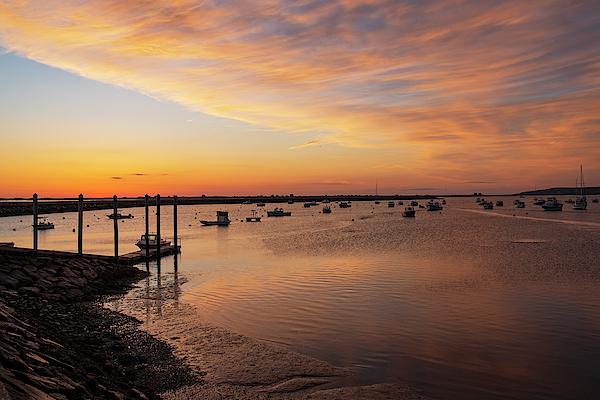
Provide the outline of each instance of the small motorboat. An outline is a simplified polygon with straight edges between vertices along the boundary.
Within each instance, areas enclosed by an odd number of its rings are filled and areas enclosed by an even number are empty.
[[[54,229],[54,224],[46,220],[46,217],[38,217],[39,220],[37,224],[36,223],[37,229],[38,230],[43,230]]]
[[[403,205],[404,204],[403,201],[399,201],[398,204],[399,205]]]
[[[431,201],[427,203],[427,211],[439,211],[443,209],[443,207],[437,202],[436,202]]]
[[[324,203],[330,203],[330,200],[326,198],[320,202]]]
[[[496,206],[501,207],[503,206],[503,201],[499,200],[496,202]]]
[[[135,244],[142,250],[148,248],[152,248],[156,249],[158,247],[157,234],[149,234],[147,238],[145,234],[142,234],[140,240]],[[167,247],[171,245],[171,242],[161,238],[160,241],[160,247]]]
[[[519,208],[525,208],[525,203],[523,201],[519,201],[516,203],[516,207]]]
[[[247,205],[252,205],[253,203],[249,200],[243,202],[240,204]]]
[[[281,208],[276,208],[272,211],[268,211],[267,214],[268,217],[274,217],[287,216],[291,216],[291,212],[286,212]]]
[[[256,215],[256,211],[254,210],[252,210],[252,217],[246,217],[246,221],[249,222],[259,222],[261,221],[261,217],[257,217]]]
[[[483,208],[486,209],[493,209],[494,205],[493,206],[493,202],[487,202],[483,203]]]
[[[415,217],[415,211],[414,207],[408,206],[409,207],[405,207],[405,209],[403,212],[402,216],[405,217]]]
[[[596,198],[595,198],[591,201],[594,203],[598,203],[600,201]]]
[[[331,208],[328,206],[324,206],[323,209],[323,211],[321,212],[326,213],[331,213]]]
[[[340,208],[347,208],[351,207],[351,204],[350,204],[346,202],[340,202],[339,205]]]
[[[231,223],[228,217],[228,212],[224,211],[217,211],[217,221],[200,221],[203,225],[207,226],[211,226],[215,225],[220,226],[227,226]]]
[[[546,200],[546,201],[542,206],[543,209],[547,211],[562,211],[563,204],[559,203],[557,199],[553,197],[551,197]]]
[[[389,202],[388,203],[388,207],[394,207],[395,205],[396,204],[392,201],[391,201]]]
[[[418,206],[418,202],[416,201],[411,201],[410,205],[411,207],[415,207]]]
[[[118,212],[117,211],[116,218],[113,211],[113,213],[106,216],[110,219],[125,219],[134,218],[134,216],[132,214],[124,215]]]
[[[290,199],[290,201],[289,199],[287,203],[290,204],[294,204],[294,201]]]
[[[258,202],[257,205],[259,207],[265,206],[265,203],[263,202]]]

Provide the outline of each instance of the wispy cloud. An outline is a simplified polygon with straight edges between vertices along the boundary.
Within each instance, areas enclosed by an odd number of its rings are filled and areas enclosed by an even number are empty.
[[[315,141],[310,141],[300,145],[290,147],[289,150],[303,147],[312,146],[320,142],[319,140],[313,140]]]
[[[320,141],[354,147],[411,149],[406,153],[412,165],[427,165],[450,172],[448,180],[469,181],[464,165],[483,163],[493,169],[525,159],[538,164],[557,160],[571,164],[575,155],[597,165],[600,98],[600,54],[597,49],[600,38],[600,9],[595,1],[532,0],[528,1],[509,0],[492,2],[447,0],[417,2],[336,0],[287,2],[274,0],[211,2],[154,0],[65,2],[57,0],[36,1],[0,2],[0,45],[23,56],[94,79],[185,105],[191,109],[286,131],[319,131]],[[317,139],[291,149],[317,144]]]

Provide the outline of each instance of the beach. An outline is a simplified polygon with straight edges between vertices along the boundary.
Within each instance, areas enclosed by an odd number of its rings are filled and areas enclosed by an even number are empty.
[[[414,390],[393,384],[346,387],[335,387],[336,379],[353,373],[350,369],[333,366],[325,362],[289,351],[281,347],[236,334],[210,324],[198,325],[185,322],[197,317],[196,311],[184,303],[173,304],[173,296],[163,298],[163,324],[169,325],[169,332],[179,328],[179,336],[164,337],[159,322],[150,329],[142,330],[138,319],[107,308],[105,304],[114,304],[134,282],[147,278],[147,274],[138,268],[116,264],[99,257],[10,248],[0,251],[0,362],[0,397],[4,399],[81,399],[85,398],[132,399],[216,399],[220,398],[255,399],[359,399],[363,398],[398,399],[423,399]],[[192,359],[181,357],[190,347],[194,347],[197,356]],[[142,297],[138,301],[150,300]]]

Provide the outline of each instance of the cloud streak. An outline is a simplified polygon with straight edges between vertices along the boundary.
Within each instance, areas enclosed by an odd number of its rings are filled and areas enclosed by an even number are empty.
[[[446,0],[425,2],[330,0],[285,2],[274,0],[207,2],[187,1],[26,1],[0,3],[0,45],[18,54],[92,79],[137,91],[164,100],[173,101],[194,110],[282,130],[318,132],[319,139],[291,148],[300,148],[322,142],[365,148],[396,148],[405,150],[402,165],[430,166],[447,171],[446,181],[471,182],[464,164],[502,168],[513,162],[542,163],[560,160],[566,164],[579,164],[582,157],[598,167],[600,90],[600,29],[600,7],[593,1],[532,0],[491,2]]]

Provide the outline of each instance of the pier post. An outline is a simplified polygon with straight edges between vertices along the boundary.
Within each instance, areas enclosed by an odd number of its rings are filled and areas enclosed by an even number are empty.
[[[78,208],[78,254],[82,254],[82,247],[83,225],[83,195],[81,194],[79,195]]]
[[[161,246],[160,241],[161,243],[160,228],[160,196],[161,195],[157,194],[156,199],[156,207],[157,229],[157,235],[156,239],[157,243],[157,259],[159,264],[158,264],[160,267],[160,254]]]
[[[33,249],[37,251],[38,245],[38,229],[37,225],[38,221],[38,210],[37,197],[37,193],[34,193],[33,196]]]
[[[150,252],[149,245],[149,197],[147,193],[145,196],[145,225],[146,245],[146,259],[150,258],[149,257],[149,250]]]
[[[118,259],[118,229],[117,208],[117,197],[115,194],[113,197],[113,210],[114,232],[114,257]]]
[[[175,259],[178,252],[177,241],[177,195],[173,196],[173,207],[174,205],[173,211],[174,231],[174,245]]]

